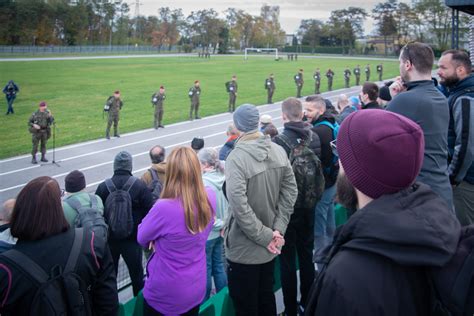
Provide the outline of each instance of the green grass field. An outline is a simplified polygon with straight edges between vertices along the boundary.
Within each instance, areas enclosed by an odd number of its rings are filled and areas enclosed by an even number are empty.
[[[370,63],[372,67],[372,78],[375,79],[375,66],[379,61],[322,58],[314,59],[301,58],[296,62],[282,60],[277,62],[270,58],[251,57],[245,62],[242,56],[228,56],[206,60],[195,57],[146,58],[47,61],[17,62],[0,62],[0,83],[3,87],[11,78],[20,86],[20,92],[14,104],[15,114],[6,116],[6,101],[3,94],[0,103],[0,138],[1,142],[0,159],[31,152],[31,137],[28,131],[27,123],[30,116],[36,109],[40,101],[46,101],[56,120],[58,131],[56,141],[58,146],[104,137],[106,124],[106,120],[102,118],[102,109],[107,98],[115,90],[120,89],[124,105],[119,126],[120,134],[152,127],[153,121],[153,109],[150,102],[152,93],[162,84],[166,87],[166,94],[164,124],[186,120],[189,114],[189,99],[187,93],[195,80],[200,80],[202,89],[200,115],[206,116],[227,111],[227,96],[224,83],[229,80],[232,74],[236,74],[239,86],[237,105],[243,103],[264,104],[266,100],[266,90],[264,90],[264,80],[269,73],[274,73],[276,86],[274,102],[296,94],[293,77],[299,68],[305,69],[305,83],[302,94],[308,95],[314,92],[313,72],[317,66],[324,70],[330,67],[336,72],[333,89],[337,89],[343,87],[343,69],[348,65],[351,69],[358,64],[363,65]],[[391,78],[398,75],[398,61],[384,61],[384,78]],[[324,77],[321,86],[324,92],[327,88],[327,83]],[[51,139],[48,148],[52,145]]]

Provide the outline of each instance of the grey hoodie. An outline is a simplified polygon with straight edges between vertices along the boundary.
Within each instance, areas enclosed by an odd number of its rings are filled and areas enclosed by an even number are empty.
[[[246,264],[261,264],[266,263],[274,259],[275,255],[269,252],[266,248],[272,240],[274,229],[284,235],[297,197],[297,187],[292,169],[284,149],[272,142],[269,136],[263,136],[259,133],[245,134],[238,140],[234,149],[229,155],[226,161],[226,191],[229,202],[229,217],[224,234],[226,255],[227,259],[235,263]]]

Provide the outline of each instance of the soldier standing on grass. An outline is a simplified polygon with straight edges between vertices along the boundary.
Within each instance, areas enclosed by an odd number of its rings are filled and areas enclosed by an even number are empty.
[[[120,91],[116,90],[113,95],[108,98],[106,106],[108,106],[108,119],[106,131],[106,139],[110,139],[110,129],[113,122],[114,132],[114,137],[120,137],[118,131],[119,113],[123,106],[123,102],[121,99]]]
[[[328,91],[332,91],[332,89],[334,73],[331,69],[330,67],[326,73],[326,76],[328,80]]]
[[[299,69],[299,71],[294,77],[295,83],[297,87],[297,98],[301,98],[301,93],[304,82],[303,75],[303,69]]]
[[[190,97],[191,103],[189,118],[191,120],[193,120],[193,118],[198,119],[200,119],[199,115],[198,117],[198,113],[200,102],[200,97],[201,91],[200,84],[198,80],[194,81],[194,86],[189,89],[188,96]],[[194,113],[194,118],[193,115],[193,111]]]
[[[269,79],[268,77],[265,81],[265,88],[267,91],[267,103],[269,104],[273,104],[272,100],[273,94],[276,88],[275,86],[274,79],[274,75],[272,74],[270,74]]]
[[[163,107],[163,103],[166,97],[165,93],[165,89],[164,86],[160,86],[160,87],[159,91],[153,94],[152,97],[152,105],[155,109],[154,114],[154,128],[156,129],[161,128],[159,127],[164,128],[164,125],[162,125],[162,120],[164,112]]]
[[[354,68],[353,72],[355,76],[356,80],[356,85],[357,87],[360,83],[360,76],[361,74],[360,65],[358,65]]]
[[[238,86],[236,80],[236,75],[233,75],[231,81],[226,82],[225,87],[226,85],[226,90],[229,94],[229,101],[228,110],[231,114],[232,113],[235,111],[235,106],[237,94]]]
[[[51,113],[47,108],[47,104],[44,101],[39,104],[39,109],[30,116],[29,123],[29,130],[32,135],[32,145],[33,143],[32,152],[32,164],[37,164],[36,155],[38,149],[38,145],[41,141],[41,162],[48,162],[45,156],[46,154],[46,146],[47,142],[51,135],[51,129],[50,127],[54,120],[54,119]]]
[[[349,67],[345,67],[347,68],[344,70],[345,88],[349,88],[350,87],[350,83],[351,71],[350,72]]]
[[[370,81],[370,64],[367,64],[365,68],[366,80],[366,82]]]
[[[377,72],[379,76],[379,81],[380,81],[384,80],[382,79],[383,75],[383,65],[381,62],[378,66],[377,64]]]
[[[317,68],[313,76],[313,77],[315,81],[315,94],[320,94],[320,89],[321,77],[320,68]]]

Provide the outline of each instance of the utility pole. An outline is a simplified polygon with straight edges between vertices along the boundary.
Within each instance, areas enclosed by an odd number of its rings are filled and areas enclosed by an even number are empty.
[[[137,35],[138,22],[138,18],[140,14],[140,6],[143,4],[139,1],[141,0],[136,0],[135,3],[135,24],[134,35],[135,39]]]

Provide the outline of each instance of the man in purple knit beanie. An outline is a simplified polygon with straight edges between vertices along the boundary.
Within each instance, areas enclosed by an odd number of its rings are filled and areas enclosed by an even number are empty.
[[[340,170],[336,184],[338,201],[346,207],[355,211],[346,224],[337,229],[333,244],[324,251],[324,266],[315,282],[306,307],[305,315],[430,315],[432,307],[428,281],[424,270],[445,265],[455,253],[460,234],[460,224],[444,201],[426,185],[415,181],[423,163],[424,147],[423,131],[416,123],[396,113],[377,110],[365,110],[352,113],[343,122],[332,150],[339,156]]]

